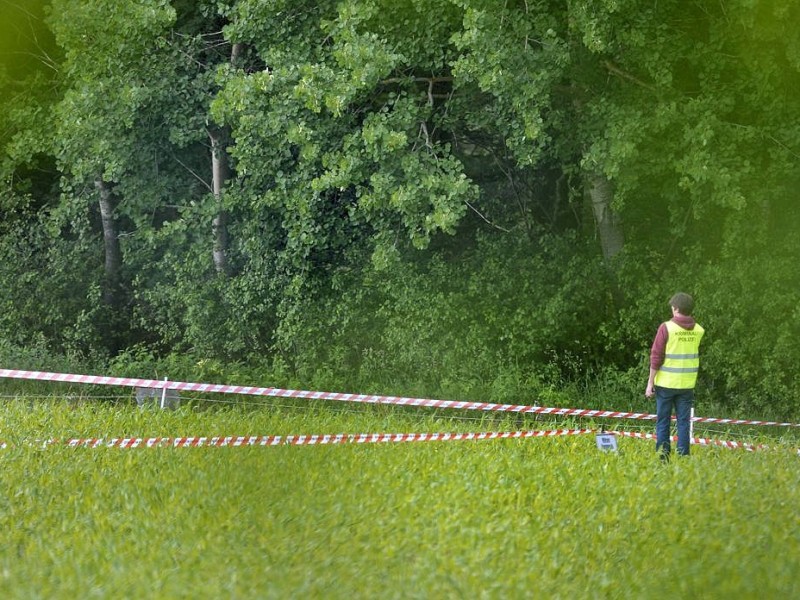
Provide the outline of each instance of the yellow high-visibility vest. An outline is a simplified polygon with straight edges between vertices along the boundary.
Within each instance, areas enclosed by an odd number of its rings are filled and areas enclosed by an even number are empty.
[[[658,386],[673,389],[691,389],[695,386],[699,369],[699,346],[705,330],[697,323],[692,330],[686,330],[672,320],[665,323],[669,334],[666,346],[664,363],[657,372],[653,383]]]

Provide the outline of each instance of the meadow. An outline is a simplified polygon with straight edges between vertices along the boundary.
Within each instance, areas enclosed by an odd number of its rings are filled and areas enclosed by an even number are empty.
[[[7,598],[104,597],[190,598],[380,597],[391,598],[641,598],[671,595],[683,598],[786,598],[800,595],[800,514],[797,509],[800,458],[790,445],[776,441],[771,449],[755,452],[696,446],[691,457],[661,465],[650,441],[621,438],[618,453],[599,452],[592,435],[516,440],[223,448],[73,448],[39,443],[48,438],[248,435],[377,432],[502,431],[564,427],[570,423],[518,422],[511,417],[485,416],[468,421],[439,412],[378,407],[344,410],[321,403],[289,406],[184,407],[174,412],[139,409],[130,404],[6,400],[0,407],[0,439],[9,445],[0,451],[0,596]]]

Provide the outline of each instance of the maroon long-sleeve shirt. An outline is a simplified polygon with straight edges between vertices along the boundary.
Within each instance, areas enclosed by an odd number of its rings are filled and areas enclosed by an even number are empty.
[[[668,338],[668,330],[664,322],[659,327],[652,345],[650,355],[650,365],[651,369],[657,370],[664,364],[666,346]],[[672,321],[676,323],[683,328],[687,330],[693,330],[696,324],[694,317],[678,314],[673,317]]]

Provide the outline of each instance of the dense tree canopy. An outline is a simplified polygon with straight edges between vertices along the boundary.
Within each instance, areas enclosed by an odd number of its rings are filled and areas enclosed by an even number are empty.
[[[355,373],[366,386],[425,380],[462,394],[464,381],[508,391],[508,378],[545,387],[614,372],[632,387],[644,370],[644,353],[675,289],[693,292],[707,336],[702,384],[717,403],[793,412],[799,387],[790,370],[800,354],[800,315],[796,307],[800,221],[795,191],[800,183],[800,3],[763,0],[710,1],[570,0],[280,0],[172,1],[51,0],[26,9],[9,3],[4,37],[0,123],[3,144],[0,237],[0,339],[15,346],[42,344],[51,351],[110,357],[144,349],[159,355],[184,352],[222,360],[274,360],[299,372]]]

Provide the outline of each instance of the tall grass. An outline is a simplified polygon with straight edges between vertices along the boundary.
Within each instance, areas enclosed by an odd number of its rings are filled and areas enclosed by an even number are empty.
[[[35,438],[272,434],[495,429],[513,424],[506,421],[453,422],[433,413],[383,410],[332,411],[323,406],[303,411],[288,409],[181,410],[173,413],[89,404],[44,403],[7,402],[1,406],[0,437],[16,443],[0,452],[0,596],[13,598],[82,597],[293,597],[546,597],[635,598],[660,596],[724,598],[797,597],[799,590],[800,520],[796,507],[800,459],[784,447],[758,453],[697,447],[690,458],[661,465],[648,441],[621,439],[619,454],[598,453],[592,436],[501,441],[259,448],[140,449],[41,447],[22,443]]]

